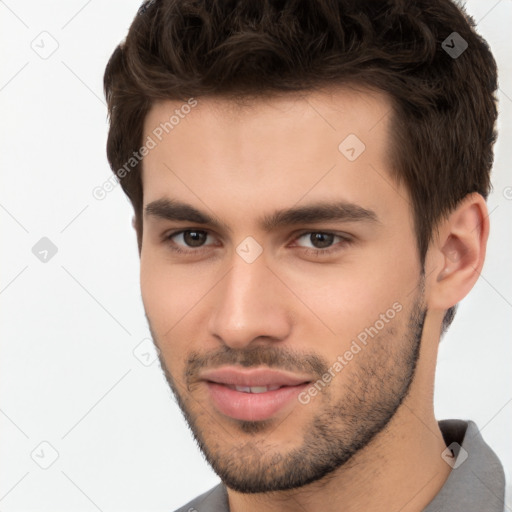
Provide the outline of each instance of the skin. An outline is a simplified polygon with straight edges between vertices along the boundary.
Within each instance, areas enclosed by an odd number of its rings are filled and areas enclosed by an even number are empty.
[[[451,470],[441,457],[445,445],[433,412],[433,387],[440,328],[444,312],[468,294],[482,269],[489,226],[485,201],[477,194],[470,194],[439,226],[421,269],[408,192],[391,178],[389,129],[391,106],[387,97],[374,91],[341,88],[253,101],[241,106],[219,98],[198,98],[198,104],[143,158],[144,207],[161,199],[177,199],[218,218],[226,227],[218,228],[189,221],[168,220],[144,212],[141,254],[141,289],[146,314],[167,380],[206,458],[227,485],[231,512],[318,510],[360,510],[409,512],[422,510],[440,490]],[[307,405],[295,400],[267,421],[239,421],[221,414],[212,403],[205,383],[199,379],[199,371],[229,363],[286,369],[315,381],[350,347],[352,341],[397,302],[402,308]],[[332,220],[263,230],[257,219],[280,209],[340,199],[375,213],[376,221]],[[181,104],[173,100],[155,104],[145,120],[144,139]],[[348,134],[355,134],[367,147],[355,161],[349,161],[337,148]],[[250,235],[263,252],[250,264],[235,249]],[[335,236],[316,244],[310,233],[332,233],[350,238],[350,244]],[[328,255],[310,255],[306,249],[335,249]],[[195,236],[171,235],[185,229],[204,234]],[[182,255],[171,249],[177,246],[191,253]]]

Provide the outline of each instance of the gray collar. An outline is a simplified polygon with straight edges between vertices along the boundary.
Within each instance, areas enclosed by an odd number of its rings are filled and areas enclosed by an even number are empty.
[[[453,468],[444,485],[436,496],[423,511],[426,512],[439,512],[443,511],[458,512],[503,512],[505,508],[504,502],[505,486],[504,470],[499,459],[483,439],[474,421],[450,420],[440,420],[439,426],[443,434],[447,449],[443,454],[445,459],[449,461]],[[455,456],[454,459],[445,458],[447,450],[451,448]]]

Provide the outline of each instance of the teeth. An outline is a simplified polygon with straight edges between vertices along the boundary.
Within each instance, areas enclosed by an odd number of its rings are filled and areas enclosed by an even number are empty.
[[[240,392],[251,393],[262,393],[279,389],[282,386],[251,386],[253,387],[245,386],[233,386],[229,385],[228,387],[235,390]]]

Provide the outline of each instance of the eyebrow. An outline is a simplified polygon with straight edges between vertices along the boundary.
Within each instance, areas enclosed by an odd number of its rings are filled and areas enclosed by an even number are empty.
[[[357,222],[361,221],[379,223],[378,217],[375,212],[355,204],[343,201],[335,202],[319,202],[307,205],[278,210],[269,215],[264,215],[258,222],[259,228],[267,232],[283,227],[301,224],[315,223],[329,221]],[[200,210],[186,203],[174,199],[162,198],[149,203],[144,210],[146,216],[172,221],[184,221],[211,226],[219,230],[223,230],[231,233],[232,229],[215,216]]]

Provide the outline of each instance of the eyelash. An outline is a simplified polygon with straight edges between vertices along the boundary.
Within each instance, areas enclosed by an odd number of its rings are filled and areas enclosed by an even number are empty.
[[[171,239],[177,235],[189,232],[197,232],[209,234],[209,231],[200,229],[185,229],[166,234],[164,237],[164,241],[169,246],[171,250],[179,254],[187,255],[200,253],[208,249],[209,246],[202,246],[196,249],[186,250],[175,244]],[[299,239],[306,235],[316,234],[329,235],[333,235],[333,236],[341,239],[341,246],[351,245],[352,241],[349,237],[326,231],[305,231],[297,235],[294,241]],[[304,253],[309,256],[321,257],[330,255],[335,252],[341,250],[339,246],[334,248],[320,249],[302,248]]]

